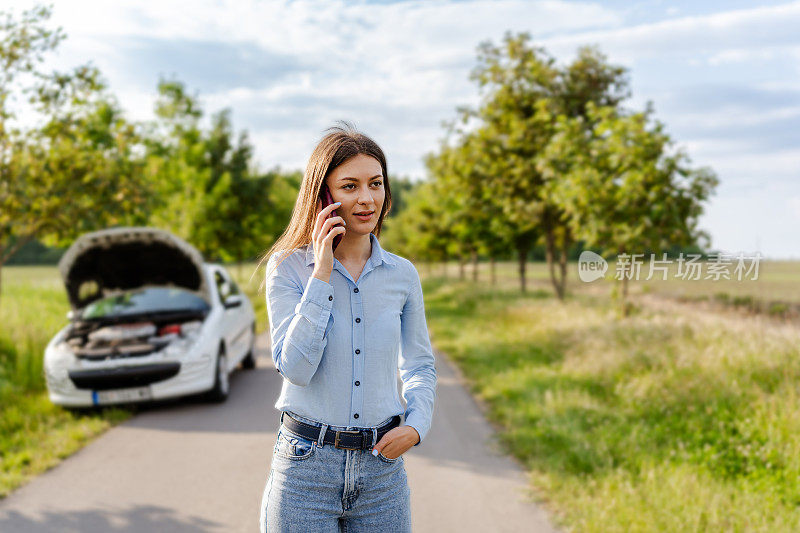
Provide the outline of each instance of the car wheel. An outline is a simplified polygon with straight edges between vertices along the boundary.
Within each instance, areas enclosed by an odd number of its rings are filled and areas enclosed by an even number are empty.
[[[229,394],[229,377],[227,369],[227,357],[223,349],[220,349],[217,358],[215,374],[215,380],[214,387],[209,391],[207,396],[209,400],[216,402],[224,402],[227,398]]]
[[[243,359],[241,363],[243,369],[254,369],[256,366],[256,362],[254,354],[255,332],[255,323],[252,327],[254,333],[252,337],[253,339],[249,351]]]

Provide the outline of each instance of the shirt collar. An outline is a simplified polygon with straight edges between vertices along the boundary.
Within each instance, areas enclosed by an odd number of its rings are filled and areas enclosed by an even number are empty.
[[[378,238],[376,237],[374,233],[369,233],[371,244],[371,255],[369,259],[376,266],[383,262],[392,266],[396,265],[396,261],[380,246]],[[305,257],[307,266],[314,264],[314,252],[312,244],[306,245]]]

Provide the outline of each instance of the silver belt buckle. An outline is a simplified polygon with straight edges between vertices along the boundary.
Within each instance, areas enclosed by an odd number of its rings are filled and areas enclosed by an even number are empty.
[[[345,433],[356,434],[360,436],[362,435],[362,431],[352,430],[342,430],[335,432],[335,442],[334,446],[337,448],[342,449],[354,450],[361,449],[361,446],[354,448],[342,446],[339,445],[339,439],[341,433]],[[363,436],[362,441],[363,443]]]

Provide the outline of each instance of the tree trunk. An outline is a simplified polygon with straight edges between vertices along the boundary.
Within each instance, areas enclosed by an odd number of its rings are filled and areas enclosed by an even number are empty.
[[[490,259],[491,284],[493,286],[497,285],[496,284],[496,270],[495,272],[496,262],[494,256],[491,256]]]
[[[473,250],[472,254],[473,270],[473,281],[476,282],[478,281],[478,270],[479,264],[477,251]]]
[[[622,287],[620,301],[621,309],[620,307],[622,317],[628,317],[629,311],[627,302],[628,290],[628,271],[632,269],[632,264],[628,264],[624,268],[622,280]]]
[[[520,279],[521,287],[521,291],[524,295],[526,292],[526,269],[527,249],[520,248],[518,251],[518,264]]]
[[[567,263],[569,243],[567,239],[565,239],[561,249],[559,261],[560,271],[560,288],[561,300],[565,297],[566,293]]]
[[[555,239],[552,228],[548,227],[545,234],[546,248],[546,259],[550,276],[551,283],[555,290],[557,297],[562,301],[564,297],[562,285],[559,280],[555,267]]]

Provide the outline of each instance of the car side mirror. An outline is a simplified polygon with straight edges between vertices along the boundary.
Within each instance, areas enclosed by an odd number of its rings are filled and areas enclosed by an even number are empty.
[[[231,295],[223,301],[223,304],[226,309],[228,309],[241,306],[243,302],[241,295]]]

